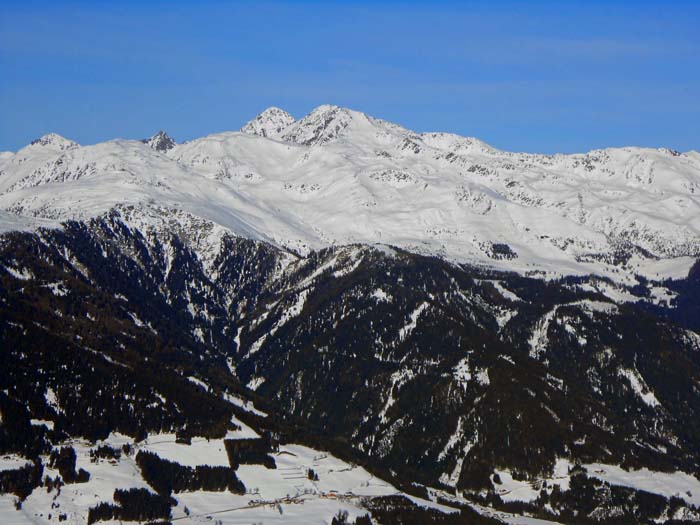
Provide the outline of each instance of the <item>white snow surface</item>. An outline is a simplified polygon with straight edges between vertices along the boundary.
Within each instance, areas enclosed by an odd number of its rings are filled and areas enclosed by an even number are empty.
[[[616,465],[597,463],[580,465],[586,470],[588,476],[597,478],[612,485],[628,487],[637,490],[645,491],[669,498],[676,496],[695,506],[700,506],[700,480],[690,474],[683,472],[663,472],[653,471],[646,468],[639,470],[626,470],[620,466]],[[529,502],[537,498],[545,482],[549,491],[555,484],[563,491],[569,490],[570,474],[570,469],[573,465],[570,461],[564,458],[558,458],[551,477],[525,481],[513,479],[509,470],[493,470],[500,476],[501,484],[493,483],[501,499],[506,502],[517,501]]]
[[[245,410],[261,417],[267,417],[268,414],[256,408],[252,402],[244,399],[238,396],[231,394],[225,393],[221,395],[225,400]]]
[[[279,453],[273,453],[277,469],[268,469],[260,465],[240,465],[236,473],[246,487],[247,493],[243,495],[221,492],[198,491],[173,494],[178,503],[173,509],[173,519],[186,524],[212,523],[214,519],[226,524],[276,523],[327,525],[339,510],[346,510],[352,520],[368,512],[360,505],[363,497],[403,494],[390,484],[372,475],[363,468],[345,462],[327,453],[296,444],[280,446]],[[127,436],[113,433],[105,441],[92,444],[78,439],[65,443],[75,449],[77,457],[76,468],[83,468],[91,474],[87,483],[63,485],[59,496],[56,490],[48,492],[43,488],[36,489],[24,502],[20,511],[14,509],[15,495],[0,495],[0,522],[4,524],[57,524],[59,514],[66,513],[67,523],[85,523],[89,508],[102,501],[113,502],[114,489],[144,488],[153,491],[142,478],[134,459],[137,450],[149,450],[164,458],[186,465],[228,465],[223,439],[193,439],[191,445],[176,443],[174,434],[151,434],[145,442],[135,443]],[[123,454],[119,460],[101,460],[90,462],[89,450],[104,443],[119,449],[128,442],[134,447],[134,455]],[[453,508],[411,496],[406,496],[418,505],[450,513],[457,511]],[[27,461],[15,456],[2,458],[1,467],[18,468]],[[226,439],[257,437],[245,430],[229,433]],[[45,475],[55,476],[59,472],[45,466]],[[308,469],[313,469],[319,480],[309,480]]]
[[[423,302],[410,314],[408,322],[399,330],[399,340],[404,341],[413,331],[416,328],[418,320],[423,312],[430,306],[427,302]]]
[[[184,523],[206,523],[209,515],[222,520],[224,524],[273,523],[298,524],[328,524],[337,510],[347,510],[351,520],[368,512],[359,506],[362,497],[401,494],[393,486],[373,476],[364,469],[344,462],[328,454],[300,445],[291,444],[280,447],[280,452],[274,455],[277,468],[271,470],[255,465],[241,465],[236,473],[246,486],[249,493],[243,496],[199,491],[175,495],[181,505],[173,512],[175,520],[185,515],[178,510],[186,505],[192,514]],[[444,512],[455,512],[455,509],[413,497],[408,497],[420,506],[436,508]],[[318,481],[308,480],[307,473],[310,468],[318,475]]]
[[[519,515],[498,510],[476,504],[471,504],[472,508],[481,514],[501,521],[509,525],[562,525],[558,522]]]
[[[501,481],[500,485],[494,482],[494,486],[497,487],[496,492],[504,502],[508,502],[519,501],[528,502],[536,500],[540,492],[530,481],[522,481],[514,479],[509,471],[495,469]]]
[[[163,434],[152,434],[139,445],[141,449],[155,453],[162,458],[184,465],[194,467],[199,465],[222,466],[229,466],[227,454],[221,439],[192,438],[190,445],[177,444],[175,434]]]
[[[629,381],[630,386],[634,392],[644,403],[653,408],[659,407],[660,404],[654,393],[649,388],[641,375],[636,369],[623,369],[625,368],[619,370],[619,375],[625,378]]]
[[[9,470],[15,470],[23,467],[26,465],[31,463],[29,460],[13,454],[9,454],[0,456],[0,471]]]
[[[160,152],[139,141],[119,139],[85,147],[51,133],[15,153],[0,155],[0,230],[29,229],[67,219],[96,217],[116,206],[131,206],[148,217],[154,208],[178,211],[212,223],[241,236],[268,241],[301,252],[337,244],[363,243],[399,246],[409,250],[543,276],[597,273],[620,281],[631,280],[636,272],[653,278],[686,274],[695,256],[700,255],[700,155],[637,147],[603,149],[575,155],[546,155],[503,152],[476,139],[443,133],[418,133],[353,110],[325,104],[298,121],[277,107],[268,109],[237,132],[216,133]],[[654,256],[636,255],[618,270],[592,255],[609,255],[624,242],[633,242]],[[495,258],[492,243],[506,243],[518,257]]]
[[[632,470],[628,471],[619,466],[596,463],[585,465],[589,476],[596,477],[613,485],[619,485],[658,494],[669,498],[676,496],[696,506],[700,506],[700,480],[689,474],[682,472],[675,472],[671,473],[651,471],[645,468],[640,470]]]

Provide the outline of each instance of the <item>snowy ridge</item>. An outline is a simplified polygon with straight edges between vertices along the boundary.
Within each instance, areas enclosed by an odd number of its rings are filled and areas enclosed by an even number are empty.
[[[236,132],[223,132],[177,145],[162,131],[145,141],[116,140],[85,147],[51,133],[15,153],[0,155],[0,224],[4,230],[29,228],[35,219],[61,220],[93,217],[121,204],[146,211],[155,205],[181,211],[212,222],[237,235],[269,242],[301,254],[331,245],[357,243],[394,245],[412,251],[534,275],[549,276],[594,273],[632,284],[637,274],[653,278],[685,274],[700,251],[700,156],[696,152],[680,153],[668,149],[626,148],[598,150],[576,155],[541,155],[503,152],[476,139],[444,133],[415,133],[400,126],[345,108],[324,104],[297,121],[281,109],[270,107]]]
[[[29,146],[33,149],[44,148],[56,151],[62,151],[74,148],[80,146],[75,142],[67,139],[55,133],[49,133],[39,138],[32,141]]]

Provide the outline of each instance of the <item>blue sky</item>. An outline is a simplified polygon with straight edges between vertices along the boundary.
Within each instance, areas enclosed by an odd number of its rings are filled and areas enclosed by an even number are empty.
[[[141,138],[163,128],[179,141],[225,130],[234,130],[267,106],[276,105],[299,117],[326,102],[351,107],[419,131],[448,131],[478,137],[498,147],[517,151],[572,152],[607,146],[638,145],[700,151],[700,2],[564,2],[221,2],[16,2],[5,0],[0,5],[0,149],[16,150],[43,133],[54,131],[85,144],[117,137]]]

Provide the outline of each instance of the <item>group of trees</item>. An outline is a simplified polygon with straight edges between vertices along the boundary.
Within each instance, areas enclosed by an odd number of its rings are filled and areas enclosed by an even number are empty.
[[[348,511],[338,511],[334,517],[332,518],[331,525],[372,525],[371,517],[367,514],[362,516],[358,516],[353,523],[348,521]]]
[[[171,507],[176,504],[175,500],[169,497],[152,493],[146,489],[139,489],[134,488],[127,490],[115,489],[114,498],[116,505],[103,502],[89,509],[87,524],[91,525],[98,521],[118,520],[131,521],[148,521],[164,519],[168,521],[171,517]]]
[[[384,496],[386,497],[373,498],[365,502],[365,506],[370,510],[372,519],[379,523],[389,523],[399,525],[501,525],[501,521],[479,514],[470,507],[464,506],[459,512],[451,513],[444,513],[434,509],[418,506],[407,498],[402,496]],[[356,524],[367,524],[365,517],[358,517]]]
[[[36,459],[31,463],[24,466],[18,469],[0,471],[0,494],[7,493],[13,494],[24,500],[37,487],[41,485],[43,472],[43,466],[40,460]]]
[[[574,525],[594,524],[603,519],[608,523],[650,523],[663,520],[664,515],[673,513],[676,509],[689,506],[679,498],[668,499],[660,495],[620,486],[611,485],[599,479],[587,476],[583,470],[577,470],[572,473],[568,490],[562,492],[557,485],[550,491],[542,491],[537,502],[538,506],[557,510],[558,519]]]
[[[105,444],[90,450],[89,454],[92,462],[96,462],[100,459],[112,460],[116,460],[120,459],[121,455],[121,451],[106,444]]]
[[[135,458],[144,478],[159,494],[168,496],[174,492],[202,490],[209,491],[222,491],[226,490],[238,494],[245,494],[245,486],[237,477],[234,469],[227,467],[202,465],[194,468],[163,459],[156,454],[146,451],[139,451]]]
[[[60,476],[43,478],[44,467],[39,456],[20,468],[0,471],[0,494],[13,494],[23,500],[32,493],[34,489],[44,484],[48,490],[61,487],[65,483],[83,483],[88,481],[90,477],[89,473],[82,468],[76,471],[76,453],[72,447],[63,447],[52,450],[49,456],[49,467],[59,470]]]
[[[62,478],[65,483],[82,483],[87,482],[90,478],[89,472],[81,468],[76,472],[75,468],[76,464],[76,454],[73,447],[67,446],[52,450],[49,459],[49,466],[58,470]]]
[[[6,386],[2,384],[4,374],[0,374],[0,414],[2,414],[2,423],[0,427],[0,454],[7,454],[14,453],[29,458],[38,458],[39,454],[48,453],[51,449],[47,428],[42,425],[32,425],[30,420],[32,415],[27,406],[10,396]],[[0,335],[0,349],[4,346]],[[5,368],[11,364],[3,362]]]
[[[256,438],[252,439],[238,439],[232,440],[227,438],[224,442],[231,468],[237,469],[240,464],[256,464],[263,465],[269,469],[276,469],[276,464],[274,458],[268,454],[272,451],[272,445],[269,439],[261,438]]]

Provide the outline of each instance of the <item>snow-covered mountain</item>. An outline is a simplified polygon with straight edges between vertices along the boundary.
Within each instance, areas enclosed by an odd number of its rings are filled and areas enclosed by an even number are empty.
[[[288,127],[295,121],[294,117],[285,111],[275,107],[270,107],[245,124],[240,130],[243,133],[251,134],[266,137],[274,137],[278,135]]]
[[[3,229],[26,228],[29,218],[57,220],[92,218],[118,205],[134,206],[150,216],[153,210],[177,210],[211,222],[238,235],[266,241],[302,253],[332,245],[353,243],[388,244],[449,259],[537,275],[599,274],[632,283],[636,274],[654,278],[685,275],[700,251],[700,153],[681,153],[666,149],[618,148],[573,155],[543,155],[503,152],[476,139],[443,133],[418,133],[353,110],[324,105],[297,121],[282,109],[269,108],[244,126],[240,132],[219,133],[177,145],[162,132],[146,141],[115,140],[84,147],[51,133],[13,154],[0,156],[0,209],[16,216],[17,221],[2,219]]]
[[[476,139],[443,133],[420,133],[344,108],[323,105],[298,121],[276,107],[265,111],[237,132],[220,133],[177,145],[164,131],[144,140],[115,140],[86,147],[51,133],[14,153],[0,153],[0,519],[21,524],[169,519],[184,523],[239,522],[328,523],[354,523],[557,524],[697,523],[700,516],[700,276],[699,154],[636,148],[608,149],[577,155],[533,155],[503,152]]]

